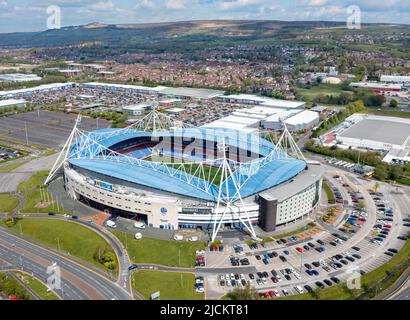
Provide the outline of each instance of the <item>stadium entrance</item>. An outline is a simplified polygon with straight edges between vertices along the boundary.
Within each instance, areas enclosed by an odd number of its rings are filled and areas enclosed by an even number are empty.
[[[144,222],[147,225],[149,225],[148,220],[148,216],[144,214],[137,213],[124,210],[119,210],[121,209],[111,207],[98,202],[92,200],[80,194],[78,200],[83,203],[98,210],[105,212],[111,215],[116,216],[122,217],[128,219]]]

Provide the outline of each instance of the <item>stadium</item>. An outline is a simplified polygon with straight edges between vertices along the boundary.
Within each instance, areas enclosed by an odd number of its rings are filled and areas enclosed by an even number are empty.
[[[138,123],[123,129],[110,128],[89,132],[79,130],[80,116],[46,182],[50,181],[62,167],[65,187],[70,197],[107,213],[145,222],[150,227],[175,230],[183,228],[198,228],[211,233],[213,241],[221,229],[241,229],[256,238],[255,225],[259,225],[264,231],[273,231],[278,226],[298,219],[313,212],[319,203],[323,171],[319,164],[308,164],[286,128],[280,137],[274,137],[273,132],[248,133],[226,128],[199,127],[195,128],[176,123],[170,118],[154,110]]]

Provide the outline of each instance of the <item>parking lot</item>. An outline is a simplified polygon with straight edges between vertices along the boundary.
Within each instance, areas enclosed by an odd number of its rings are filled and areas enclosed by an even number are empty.
[[[296,237],[290,237],[263,244],[259,243],[250,245],[243,243],[236,243],[231,250],[220,256],[219,267],[226,266],[236,267],[235,271],[223,272],[212,275],[213,279],[208,281],[221,295],[227,293],[236,287],[242,287],[248,284],[255,287],[260,294],[261,298],[268,298],[298,294],[332,286],[345,282],[354,274],[362,275],[384,264],[396,254],[403,244],[409,229],[403,219],[410,221],[408,215],[410,211],[403,210],[403,203],[398,203],[396,197],[403,197],[393,194],[390,186],[384,185],[376,192],[370,188],[368,184],[353,186],[347,178],[336,176],[330,177],[349,211],[340,222],[337,227],[331,226],[312,236],[301,240]],[[256,272],[243,272],[250,267],[255,267]],[[362,201],[366,203],[366,208],[361,208],[358,204]]]
[[[71,114],[67,114],[62,112],[44,111],[33,111],[33,112],[18,114],[12,116],[0,118],[0,137],[1,137],[26,143],[26,127],[27,129],[27,136],[29,144],[58,149],[65,143],[71,132],[74,126],[77,115]],[[89,131],[97,129],[97,120],[83,117],[80,128]],[[99,128],[105,128],[110,126],[109,122],[99,118],[98,125]]]

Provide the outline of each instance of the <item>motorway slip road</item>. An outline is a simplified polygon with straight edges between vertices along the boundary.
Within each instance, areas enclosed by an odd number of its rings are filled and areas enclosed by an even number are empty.
[[[45,283],[50,276],[47,272],[47,268],[55,263],[60,267],[61,273],[61,288],[54,291],[63,299],[66,300],[131,300],[132,298],[126,291],[117,284],[91,270],[57,254],[26,241],[8,233],[3,227],[0,227],[0,259],[6,261],[12,265],[17,269],[22,270],[33,275]]]

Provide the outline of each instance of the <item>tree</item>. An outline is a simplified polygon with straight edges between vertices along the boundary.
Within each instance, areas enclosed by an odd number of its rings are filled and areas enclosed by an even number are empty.
[[[383,181],[384,180],[387,178],[387,174],[385,166],[380,165],[376,167],[374,173],[375,175],[378,179]]]
[[[373,187],[373,188],[376,193],[379,189],[381,185],[380,182],[375,182],[375,183]]]
[[[396,108],[398,107],[398,103],[396,99],[392,99],[390,102],[389,106],[392,108]]]
[[[245,287],[241,288],[238,287],[228,294],[228,297],[233,300],[241,300],[239,301],[248,300],[255,300],[256,298],[256,290],[248,284]]]
[[[364,201],[359,201],[357,205],[359,208],[364,209],[366,208],[366,205]]]

